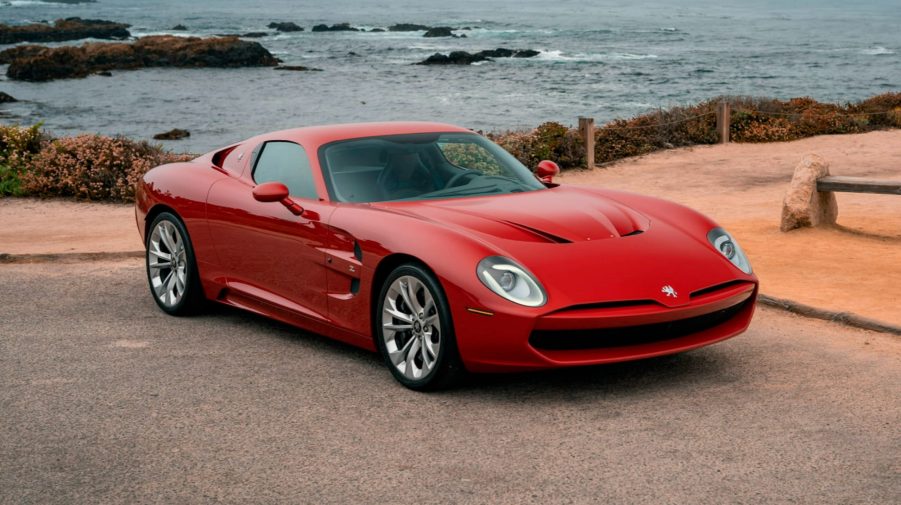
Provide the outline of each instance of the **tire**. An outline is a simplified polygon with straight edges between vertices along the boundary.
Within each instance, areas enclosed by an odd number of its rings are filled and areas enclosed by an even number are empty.
[[[148,283],[153,299],[164,312],[174,316],[182,316],[195,313],[201,309],[205,301],[198,273],[196,260],[190,238],[184,225],[176,215],[164,211],[154,219],[150,226],[145,245],[145,260]],[[174,269],[171,259],[174,255],[175,259]]]
[[[373,316],[374,335],[379,351],[392,374],[399,383],[413,390],[422,391],[442,389],[458,384],[466,374],[457,347],[449,306],[443,290],[434,275],[418,264],[403,264],[390,273],[381,288]],[[411,301],[414,307],[408,306]]]

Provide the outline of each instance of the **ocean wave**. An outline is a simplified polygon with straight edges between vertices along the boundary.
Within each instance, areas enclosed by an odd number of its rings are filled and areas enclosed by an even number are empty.
[[[655,59],[659,57],[654,54],[614,53],[566,53],[560,50],[542,50],[535,59],[540,60],[556,62],[598,62],[616,60],[634,60]]]
[[[891,55],[895,54],[895,51],[889,49],[881,46],[875,46],[870,48],[864,49],[860,51],[861,54],[874,56],[885,55]]]

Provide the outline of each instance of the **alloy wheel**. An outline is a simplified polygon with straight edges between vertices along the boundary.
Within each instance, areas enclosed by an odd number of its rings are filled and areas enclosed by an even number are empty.
[[[391,363],[406,379],[419,380],[427,376],[434,370],[442,347],[441,322],[434,296],[423,282],[409,274],[396,278],[388,289],[382,306],[381,333]]]

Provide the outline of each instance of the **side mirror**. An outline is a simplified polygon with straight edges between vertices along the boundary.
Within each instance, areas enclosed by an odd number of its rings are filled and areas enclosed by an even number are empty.
[[[261,202],[277,202],[289,197],[289,190],[282,182],[267,182],[255,186],[252,191],[254,199]]]
[[[255,200],[262,202],[279,202],[286,207],[289,211],[298,216],[303,215],[305,209],[289,198],[289,190],[282,182],[273,181],[260,184],[253,188],[252,193]]]
[[[555,162],[548,160],[543,160],[537,164],[537,175],[542,182],[548,183],[552,183],[552,179],[560,173],[560,168]]]

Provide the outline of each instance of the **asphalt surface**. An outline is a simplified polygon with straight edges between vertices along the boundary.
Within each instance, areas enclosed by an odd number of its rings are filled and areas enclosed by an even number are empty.
[[[140,259],[111,263],[0,265],[0,503],[671,503],[675,504],[724,503],[901,504],[901,339],[761,309],[748,333],[726,342],[686,354],[626,364],[545,373],[478,377],[460,389],[436,394],[414,393],[396,384],[375,355],[236,310],[217,308],[202,316],[184,319],[165,316],[150,299]]]

